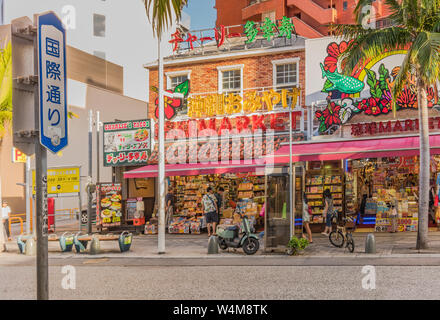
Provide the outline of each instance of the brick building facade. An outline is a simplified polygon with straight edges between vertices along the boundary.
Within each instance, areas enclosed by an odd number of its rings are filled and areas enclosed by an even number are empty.
[[[297,83],[301,90],[301,105],[304,105],[305,71],[305,52],[303,47],[294,49],[287,47],[280,52],[274,52],[268,49],[266,53],[249,51],[244,54],[229,54],[214,56],[204,59],[187,59],[165,60],[164,73],[164,85],[166,89],[171,89],[170,84],[170,78],[180,75],[189,74],[190,86],[190,94],[198,94],[215,93],[219,92],[219,68],[231,66],[237,68],[242,66],[242,84],[243,90],[259,88],[275,88],[274,77],[274,68],[278,65],[289,63],[297,63]],[[149,109],[148,118],[155,119],[154,112],[156,107],[155,102],[158,96],[154,90],[150,90],[149,95]],[[157,66],[151,65],[147,65],[149,72],[150,87],[158,85],[158,73]]]

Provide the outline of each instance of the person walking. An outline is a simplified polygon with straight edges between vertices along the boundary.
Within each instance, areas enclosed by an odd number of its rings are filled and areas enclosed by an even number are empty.
[[[11,237],[9,230],[9,219],[11,212],[11,210],[7,203],[8,202],[3,201],[2,208],[2,220],[6,234],[8,240],[12,240]]]
[[[333,201],[331,193],[329,189],[325,189],[324,192],[325,207],[323,211],[323,215],[325,218],[326,224],[324,232],[321,233],[324,235],[329,236],[330,232],[331,232],[332,224],[331,217],[334,211],[333,205]]]
[[[170,185],[168,194],[166,196],[166,227],[168,227],[171,223],[174,212],[174,208],[175,198],[173,192],[172,186]]]
[[[219,224],[220,219],[223,213],[224,195],[224,188],[220,186],[215,194],[215,195],[217,202],[218,213],[217,211],[218,219],[217,224]]]
[[[308,207],[308,202],[305,192],[303,195],[303,226],[306,231],[307,235],[308,235],[308,239],[310,243],[313,243],[312,235],[311,230],[309,224],[310,224],[311,214],[311,210],[309,206]],[[304,232],[303,234],[303,238],[305,238]]]
[[[216,226],[218,219],[218,213],[217,200],[214,194],[213,188],[208,186],[207,193],[203,196],[202,201],[205,215],[206,219],[208,234],[208,236],[214,235],[215,237],[216,233]],[[212,227],[212,231],[211,233],[211,229]]]

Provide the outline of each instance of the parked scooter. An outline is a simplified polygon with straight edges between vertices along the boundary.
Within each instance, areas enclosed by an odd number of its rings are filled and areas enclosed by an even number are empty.
[[[254,254],[258,251],[259,247],[259,240],[257,235],[251,232],[249,220],[245,214],[244,216],[240,214],[242,218],[242,223],[241,228],[242,232],[240,236],[240,228],[236,225],[229,227],[225,230],[218,234],[218,241],[220,249],[225,250],[230,247],[235,248],[243,248],[243,251],[248,255]]]

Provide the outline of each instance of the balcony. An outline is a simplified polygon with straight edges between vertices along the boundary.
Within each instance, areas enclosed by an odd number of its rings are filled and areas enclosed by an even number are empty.
[[[337,14],[337,10],[333,8],[324,8],[319,5],[312,0],[287,0],[287,6],[293,6],[297,8],[315,20],[322,25],[334,22],[336,21]]]
[[[246,20],[252,17],[265,12],[274,10],[274,5],[273,0],[250,0],[247,7],[243,8],[242,11],[242,20]]]

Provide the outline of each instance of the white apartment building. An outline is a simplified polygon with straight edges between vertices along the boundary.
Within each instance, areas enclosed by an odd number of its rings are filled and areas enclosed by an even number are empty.
[[[32,18],[34,14],[53,10],[63,21],[67,30],[67,41],[68,45],[122,66],[124,70],[124,95],[140,100],[148,101],[148,73],[143,67],[144,62],[157,59],[157,42],[153,36],[151,25],[148,20],[142,0],[0,0],[0,24],[9,24],[13,19],[24,16]]]

